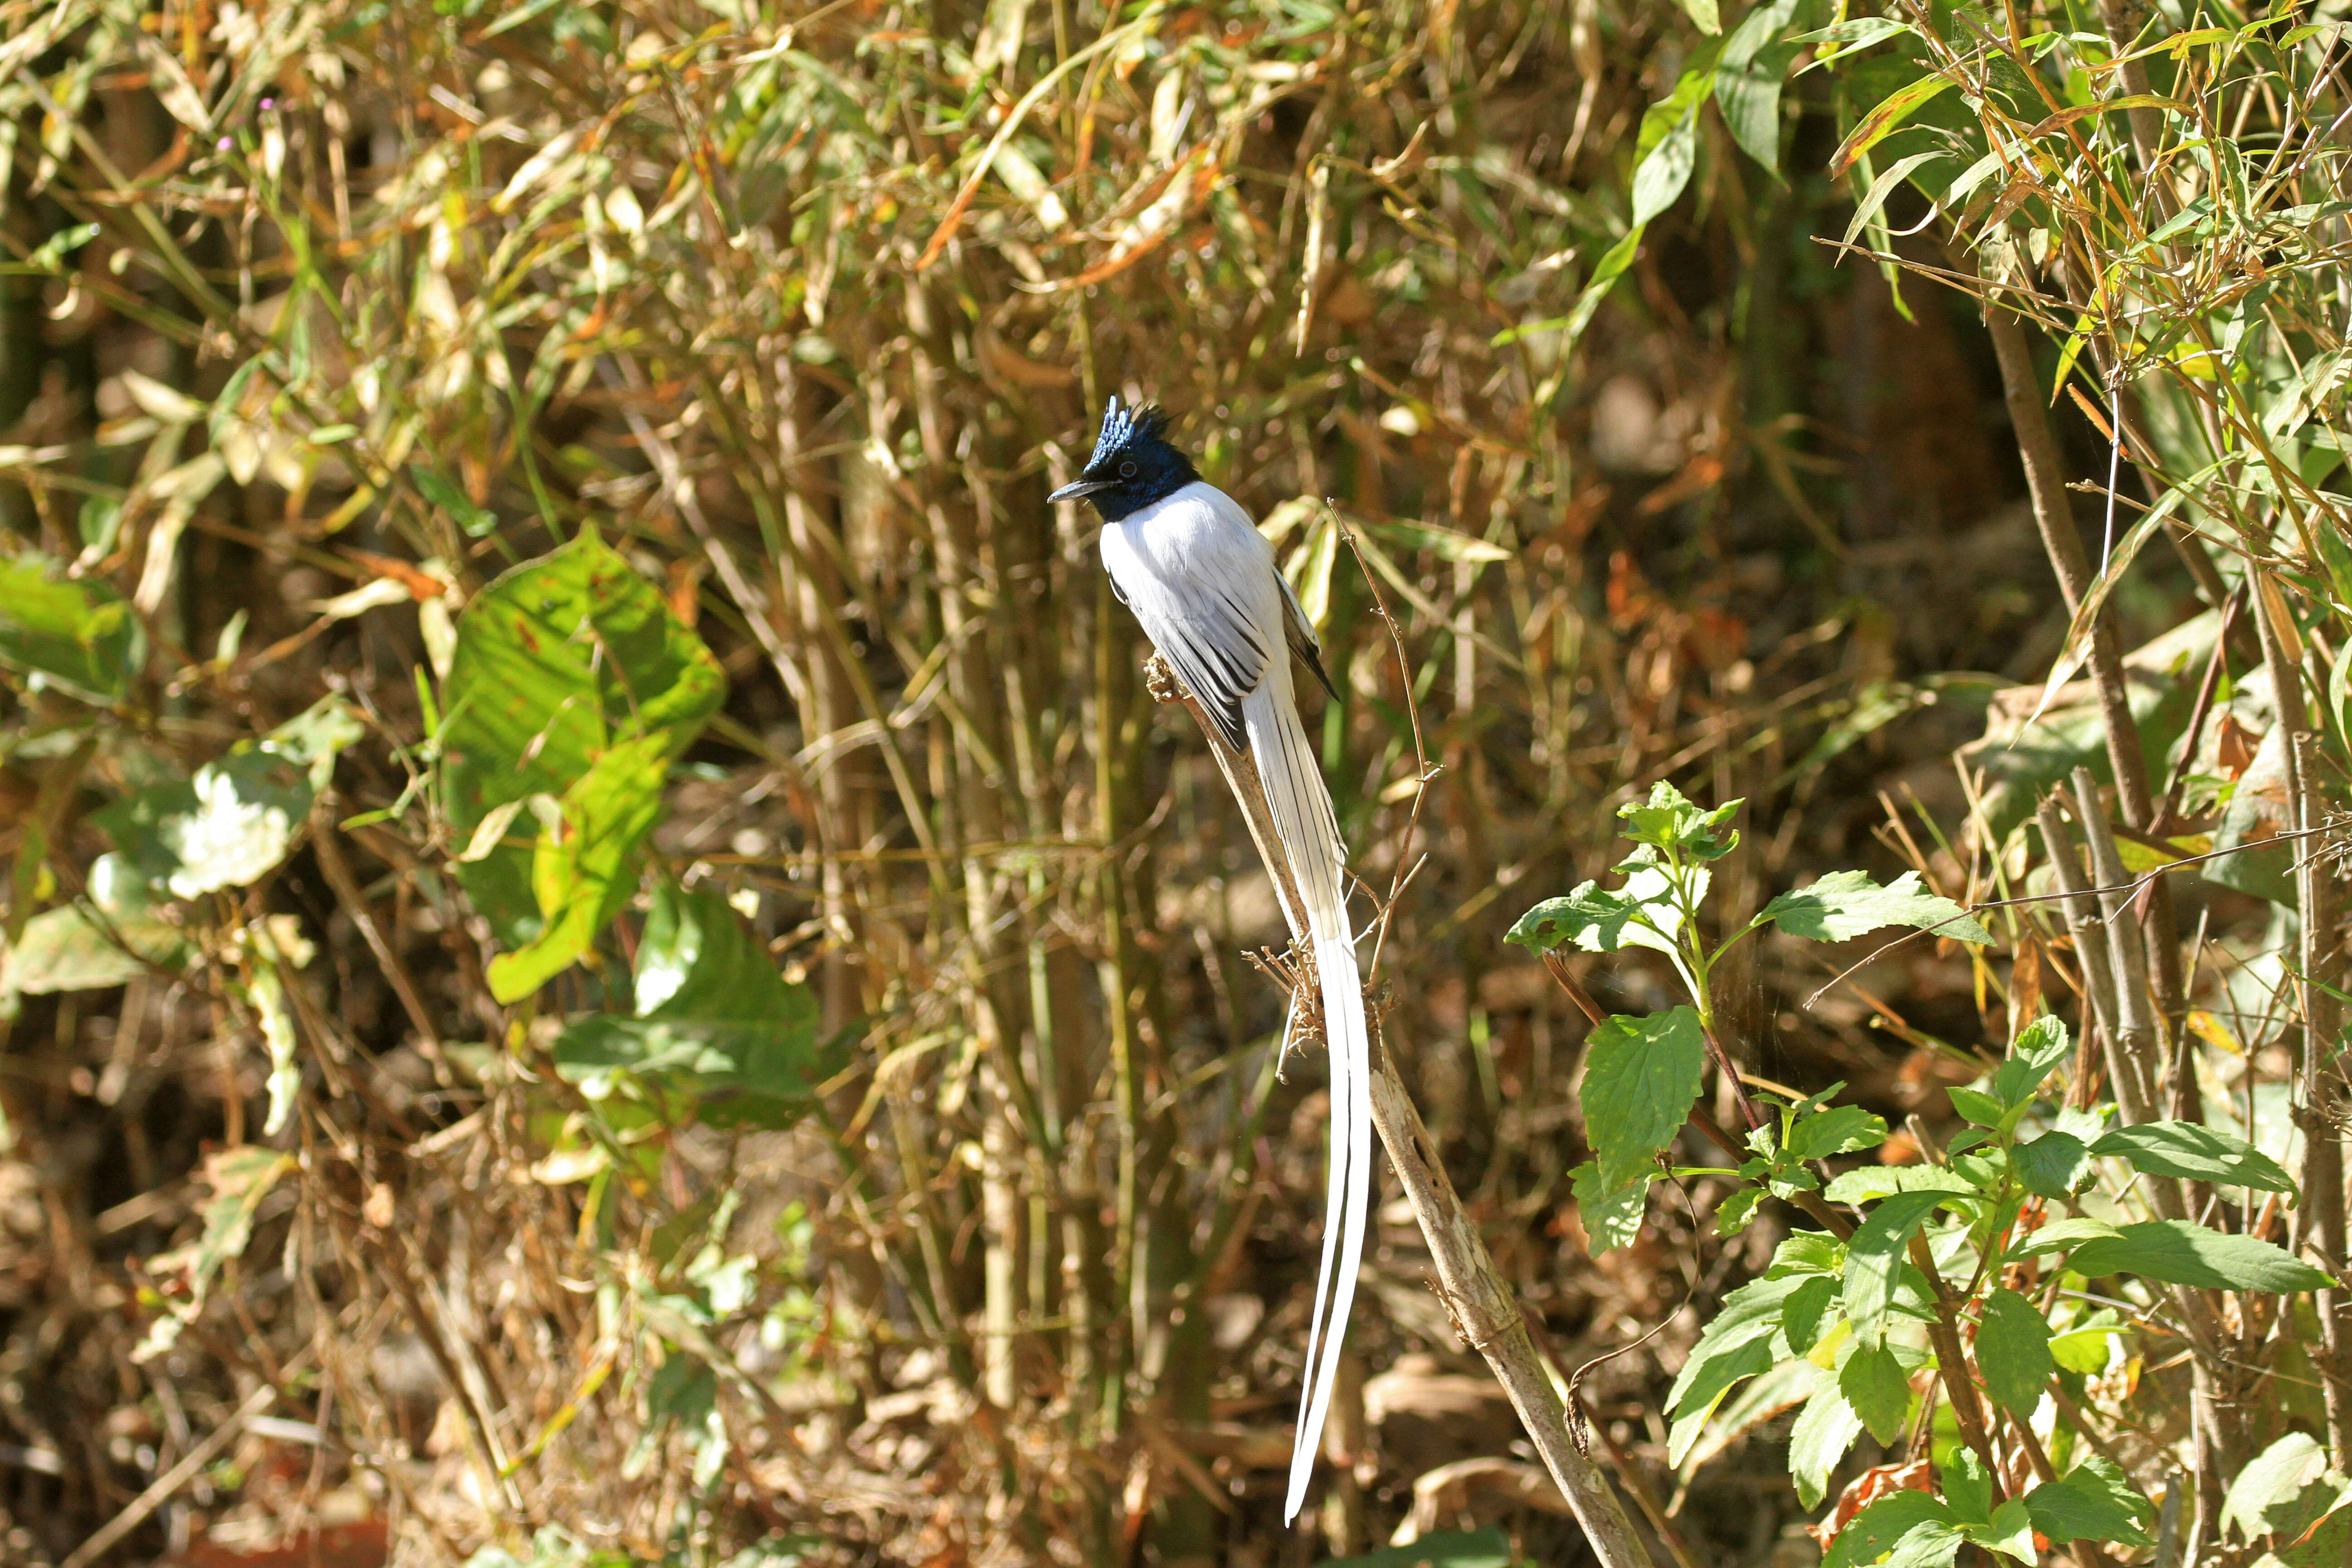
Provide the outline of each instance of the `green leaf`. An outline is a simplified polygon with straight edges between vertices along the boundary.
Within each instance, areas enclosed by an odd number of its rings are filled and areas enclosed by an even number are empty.
[[[1838,1388],[1876,1441],[1891,1446],[1901,1435],[1911,1400],[1908,1379],[1891,1349],[1884,1344],[1865,1346],[1856,1342],[1838,1371]]]
[[[1955,1087],[1947,1091],[1954,1110],[1969,1121],[1982,1127],[1996,1128],[2004,1121],[2008,1108],[1993,1096],[1976,1089]]]
[[[1587,1234],[1588,1250],[1592,1256],[1632,1244],[1638,1235],[1645,1211],[1647,1192],[1654,1173],[1645,1170],[1633,1181],[1612,1190],[1601,1184],[1597,1164],[1588,1161],[1573,1168],[1570,1173],[1580,1218]]]
[[[2154,1505],[2131,1484],[2120,1468],[2103,1458],[2092,1457],[2065,1476],[2033,1488],[2023,1496],[2033,1527],[2057,1546],[2080,1539],[2131,1545],[2154,1544],[2142,1526],[2155,1516]]]
[[[1702,33],[1711,36],[1719,34],[1722,29],[1717,0],[1679,0],[1682,8]]]
[[[2232,1289],[2287,1293],[2320,1289],[2335,1283],[2330,1277],[2273,1245],[2247,1236],[2225,1234],[2185,1221],[2158,1220],[2123,1226],[2115,1237],[2092,1239],[2073,1250],[2067,1266],[2091,1279],[2122,1272],[2165,1282],[2212,1289]]]
[[[1822,1561],[1822,1568],[1859,1568],[1877,1562],[1914,1531],[1927,1525],[1950,1525],[1949,1511],[1938,1499],[1923,1490],[1905,1489],[1878,1498],[1864,1509],[1838,1532]]]
[[[1959,1528],[1944,1521],[1931,1521],[1918,1524],[1902,1537],[1885,1561],[1885,1568],[1950,1568],[1967,1538]]]
[[[1966,1530],[1968,1538],[1990,1550],[2030,1566],[2040,1560],[2030,1513],[2022,1498],[2011,1498],[1993,1510],[1988,1526]]]
[[[1423,1563],[1436,1568],[1508,1568],[1515,1560],[1510,1541],[1499,1528],[1491,1527],[1473,1532],[1449,1531],[1424,1535],[1407,1545],[1391,1547],[1349,1558],[1323,1560],[1318,1568],[1416,1568]]]
[[[2340,1568],[2343,1563],[2352,1563],[2352,1507],[2337,1509],[2303,1538],[2279,1549],[2275,1555],[2284,1568]]]
[[[2347,1487],[2345,1478],[2329,1468],[2326,1448],[2307,1434],[2291,1432],[2248,1462],[2229,1488],[2223,1509],[2223,1522],[2235,1522],[2250,1540],[2271,1533],[2297,1538],[2343,1502]]]
[[[1650,1169],[1656,1155],[1678,1134],[1700,1090],[1706,1047],[1698,1015],[1687,1005],[1643,1017],[1612,1016],[1592,1031],[1580,1099],[1604,1187],[1612,1191],[1629,1184]]]
[[[1836,1379],[1824,1373],[1790,1428],[1789,1468],[1803,1506],[1810,1509],[1819,1506],[1826,1491],[1829,1479],[1864,1428],[1864,1423],[1841,1393]]]
[[[532,883],[543,921],[540,935],[520,949],[499,954],[487,966],[491,993],[502,1003],[519,1002],[589,951],[597,933],[631,896],[635,881],[635,852],[658,818],[671,737],[658,731],[613,746],[562,797],[562,833],[542,832],[532,861]]]
[[[1846,1310],[1858,1338],[1868,1343],[1878,1343],[1883,1337],[1885,1318],[1895,1303],[1909,1239],[1919,1232],[1936,1207],[1952,1198],[1947,1192],[1927,1191],[1900,1193],[1880,1202],[1847,1242],[1848,1254],[1843,1275]]]
[[[2121,1330],[2120,1316],[2112,1309],[2103,1308],[2050,1339],[2049,1347],[2055,1364],[2067,1371],[2088,1375],[2099,1374],[2108,1367],[2110,1342]]]
[[[1991,1489],[1990,1478],[1981,1459],[1963,1446],[1942,1469],[1943,1491],[1953,1520],[1964,1527],[1990,1523]]]
[[[2051,1072],[2073,1056],[2073,1045],[2063,1022],[2047,1014],[2028,1026],[2011,1044],[2007,1057],[1994,1077],[1993,1093],[2005,1104],[2012,1107],[2030,1100]]]
[[[496,530],[498,521],[495,514],[473,502],[455,482],[420,463],[410,467],[408,474],[419,491],[430,503],[446,510],[469,537],[484,538]]]
[[[1766,1370],[1782,1358],[1774,1354],[1771,1341],[1780,1327],[1785,1302],[1803,1280],[1798,1276],[1754,1280],[1731,1292],[1692,1349],[1667,1397],[1666,1410],[1676,1418],[1708,1406],[1723,1391],[1740,1379]]]
[[[1658,849],[1675,848],[1704,861],[1719,858],[1737,844],[1737,833],[1727,835],[1722,831],[1744,802],[1738,799],[1708,810],[1693,804],[1670,784],[1663,781],[1654,784],[1647,801],[1622,805],[1617,814],[1626,825],[1622,835],[1641,845]]]
[[[1764,1194],[1762,1188],[1748,1187],[1734,1192],[1717,1207],[1713,1219],[1714,1233],[1719,1237],[1728,1237],[1742,1233],[1754,1221]]]
[[[456,840],[463,845],[498,808],[540,795],[561,796],[614,744],[646,734],[663,734],[672,759],[688,745],[724,698],[725,679],[709,649],[670,613],[658,592],[593,534],[585,532],[572,543],[506,574],[473,599],[458,624],[440,734],[445,806]],[[531,847],[516,840],[457,868],[461,882],[502,940],[517,946],[537,931],[537,907],[530,892]]]
[[[1780,895],[1769,903],[1759,919],[1775,922],[1790,934],[1824,942],[1844,941],[1890,925],[1908,926],[1978,944],[1990,943],[1991,934],[1957,904],[1921,887],[1917,872],[1907,871],[1882,889],[1864,871],[1850,870],[1828,873],[1806,888]]]
[[[1919,108],[1953,85],[1951,79],[1930,73],[1891,93],[1857,123],[1832,158],[1830,172],[1832,178],[1841,177],[1854,162],[1889,134]]]
[[[1538,952],[1568,945],[1588,952],[1614,952],[1628,945],[1652,945],[1637,939],[1651,935],[1633,922],[1642,916],[1672,930],[1677,915],[1667,898],[1663,871],[1643,880],[1643,893],[1654,889],[1654,897],[1638,896],[1631,880],[1626,890],[1610,891],[1589,880],[1567,895],[1548,900],[1532,908],[1516,922],[1505,940]]]
[[[2011,1249],[2013,1256],[2021,1258],[2060,1250],[2095,1239],[2118,1237],[2123,1233],[2108,1222],[2085,1217],[2059,1220],[2044,1225],[2020,1240]]]
[[[2095,1175],[2090,1151],[2075,1136],[2053,1130],[2027,1143],[2013,1146],[2009,1152],[2011,1166],[2018,1180],[2027,1190],[2047,1198],[2064,1200],[2082,1189]]]
[[[1801,0],[1774,0],[1749,12],[1726,42],[1717,71],[1714,96],[1736,144],[1779,178],[1781,93],[1788,68],[1802,46],[1779,37],[1793,21]]]
[[[1895,1166],[1864,1166],[1840,1173],[1825,1187],[1823,1196],[1834,1203],[1862,1204],[1900,1193],[1943,1193],[1972,1198],[1980,1194],[1977,1185],[1948,1167],[1922,1164]]]
[[[1977,1359],[1988,1388],[2000,1402],[2021,1420],[2030,1419],[2039,1405],[2055,1366],[2051,1349],[2052,1334],[2048,1321],[2031,1301],[2015,1290],[1998,1287],[1986,1299],[1976,1345]]]
[[[2200,1124],[2182,1121],[2158,1121],[2119,1128],[2104,1135],[2090,1147],[2093,1153],[2121,1158],[2143,1173],[2284,1193],[2294,1192],[2294,1183],[2275,1162],[2240,1139]]]
[[[1859,1151],[1884,1144],[1888,1131],[1884,1119],[1857,1106],[1836,1106],[1796,1121],[1788,1134],[1787,1151],[1793,1159],[1811,1161]]]
[[[1782,1331],[1792,1353],[1801,1355],[1810,1352],[1819,1341],[1822,1326],[1839,1298],[1839,1280],[1826,1275],[1803,1276],[1797,1289],[1784,1300]]]
[[[40,554],[28,552],[0,562],[0,664],[26,675],[35,688],[51,687],[88,701],[109,706],[123,701],[146,657],[144,636],[129,603],[109,584],[98,578],[68,579],[61,567]]]
[[[625,1075],[658,1092],[694,1097],[703,1120],[718,1125],[786,1126],[805,1111],[815,1086],[835,1070],[836,1053],[819,1047],[816,1005],[805,986],[788,982],[722,897],[711,891],[687,891],[667,882],[656,888],[640,940],[634,981],[636,1016],[596,1016],[575,1021],[559,1037],[552,1054],[559,1071],[593,1099],[604,1099]]]
[[[0,971],[0,994],[14,995],[82,991],[122,984],[147,973],[151,964],[176,970],[185,962],[185,942],[180,929],[151,917],[127,914],[107,919],[95,910],[70,904],[35,914],[27,921]]]

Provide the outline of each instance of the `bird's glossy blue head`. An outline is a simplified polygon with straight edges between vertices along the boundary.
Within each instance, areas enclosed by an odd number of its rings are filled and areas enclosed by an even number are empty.
[[[1095,450],[1078,479],[1053,493],[1049,500],[1087,499],[1104,521],[1116,521],[1179,490],[1200,477],[1190,459],[1163,437],[1170,419],[1156,405],[1125,408],[1115,395],[1108,401]]]

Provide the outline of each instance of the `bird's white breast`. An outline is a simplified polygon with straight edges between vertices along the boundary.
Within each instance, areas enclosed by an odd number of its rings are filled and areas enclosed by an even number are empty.
[[[1162,598],[1166,608],[1182,615],[1195,595],[1213,593],[1230,599],[1257,627],[1271,628],[1269,646],[1280,647],[1280,607],[1273,550],[1241,506],[1213,486],[1199,480],[1104,528],[1100,542],[1105,565],[1129,601],[1143,613],[1145,599]]]

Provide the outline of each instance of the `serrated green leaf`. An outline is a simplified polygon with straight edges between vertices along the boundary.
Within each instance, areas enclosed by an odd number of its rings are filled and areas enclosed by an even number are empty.
[[[1891,1350],[1883,1343],[1869,1347],[1857,1343],[1838,1370],[1838,1388],[1872,1436],[1882,1444],[1893,1444],[1902,1434],[1911,1398],[1908,1379]]]
[[[1811,1161],[1875,1147],[1886,1142],[1887,1129],[1884,1119],[1857,1106],[1836,1106],[1797,1120],[1788,1134],[1788,1152],[1795,1159]]]
[[[2024,1494],[2025,1502],[2034,1528],[2057,1546],[2083,1538],[2127,1545],[2153,1545],[2142,1525],[2155,1516],[2154,1505],[2132,1485],[2122,1470],[2103,1458],[2093,1457],[2063,1478],[2039,1485]]]
[[[1790,1432],[1789,1463],[1790,1474],[1804,1507],[1818,1507],[1825,1494],[1829,1479],[1864,1428],[1864,1422],[1843,1397],[1833,1376],[1821,1373],[1815,1390],[1795,1420]]]
[[[2175,1121],[2137,1124],[2110,1131],[2090,1147],[2095,1154],[2121,1158],[2144,1173],[2283,1193],[2294,1192],[2294,1183],[2273,1160],[2240,1139],[2200,1124]]]
[[[1822,1331],[1839,1300],[1839,1280],[1828,1275],[1803,1276],[1798,1287],[1783,1302],[1782,1331],[1792,1354],[1804,1355],[1820,1341]]]
[[[1971,1197],[1979,1195],[1979,1187],[1958,1173],[1944,1166],[1924,1165],[1864,1166],[1840,1173],[1825,1187],[1823,1195],[1833,1203],[1862,1204],[1900,1193],[1935,1192]]]
[[[1665,1409],[1676,1418],[1709,1405],[1731,1384],[1769,1368],[1780,1359],[1773,1353],[1772,1339],[1780,1328],[1784,1304],[1803,1280],[1799,1277],[1754,1280],[1730,1293],[1691,1350],[1669,1393]]]
[[[1637,918],[1654,915],[1672,927],[1674,911],[1663,900],[1663,872],[1651,882],[1658,884],[1659,899],[1645,900],[1625,891],[1610,891],[1589,880],[1566,895],[1545,900],[1525,912],[1507,934],[1506,941],[1538,952],[1570,945],[1587,952],[1612,952],[1633,943],[1628,937],[1643,933],[1635,922]]]
[[[1875,1499],[1841,1530],[1822,1560],[1822,1568],[1859,1568],[1878,1562],[1915,1530],[1930,1525],[1950,1526],[1948,1509],[1937,1499],[1927,1491],[1906,1489]]]
[[[2050,1073],[2072,1057],[2074,1047],[2064,1024],[2053,1016],[2044,1015],[2021,1030],[1994,1078],[1993,1093],[2006,1105],[2014,1106],[2031,1100]]]
[[[1998,1127],[2003,1120],[2008,1108],[1993,1096],[1976,1089],[1955,1087],[1947,1090],[1954,1110],[1970,1122],[1988,1128]]]
[[[1735,1192],[1718,1206],[1713,1217],[1713,1229],[1717,1237],[1727,1237],[1740,1234],[1753,1222],[1764,1194],[1760,1188],[1748,1187]]]
[[[2040,1559],[2029,1509],[2022,1498],[2011,1498],[1993,1510],[1988,1526],[1965,1531],[1968,1538],[1990,1550],[2031,1566]]]
[[[2014,1145],[2010,1152],[2011,1166],[2020,1183],[2032,1192],[2047,1198],[2064,1200],[2082,1189],[2095,1175],[2090,1151],[2077,1139],[2063,1131],[2051,1131],[2028,1143]]]
[[[1843,941],[1892,925],[1908,926],[1978,944],[1990,943],[1991,934],[1956,903],[1924,889],[1916,871],[1907,871],[1883,888],[1864,871],[1829,872],[1806,888],[1780,895],[1769,903],[1759,918],[1775,922],[1790,934],[1825,942]]]
[[[1699,1093],[1705,1058],[1705,1037],[1696,1013],[1686,1005],[1643,1017],[1611,1016],[1591,1032],[1580,1097],[1588,1134],[1595,1148],[1602,1186],[1612,1192],[1633,1182],[1650,1169],[1657,1154],[1677,1135]]]
[[[1964,1528],[1990,1523],[1991,1488],[1990,1477],[1980,1458],[1963,1446],[1942,1469],[1943,1491],[1954,1522]]]
[[[2025,1297],[2011,1289],[1998,1287],[1987,1297],[1976,1345],[1977,1359],[1987,1386],[1997,1399],[2021,1420],[2030,1419],[2039,1405],[2054,1368],[2049,1322]]]
[[[1633,1181],[1614,1188],[1606,1187],[1600,1179],[1598,1165],[1588,1161],[1570,1172],[1580,1216],[1587,1235],[1588,1252],[1596,1257],[1608,1250],[1631,1245],[1638,1235],[1646,1207],[1646,1194],[1655,1173],[1645,1168]]]
[[[2231,1289],[2290,1293],[2326,1288],[2334,1282],[2330,1277],[2273,1245],[2251,1237],[2221,1233],[2186,1221],[2155,1220],[2120,1226],[2116,1237],[2092,1239],[2073,1250],[2067,1265],[2091,1279],[2122,1272],[2164,1282],[2211,1289]]]
[[[1849,1239],[1843,1275],[1845,1309],[1858,1339],[1874,1345],[1883,1339],[1885,1316],[1895,1303],[1908,1243],[1939,1205],[1951,1200],[1950,1193],[1927,1191],[1901,1193],[1882,1200]]]

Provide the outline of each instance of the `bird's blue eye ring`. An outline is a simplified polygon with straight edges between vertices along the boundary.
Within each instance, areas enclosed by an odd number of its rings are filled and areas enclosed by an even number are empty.
[[[1121,477],[1125,479],[1131,479],[1136,476],[1138,470],[1135,463],[1131,461],[1126,461],[1121,464],[1118,470]]]

